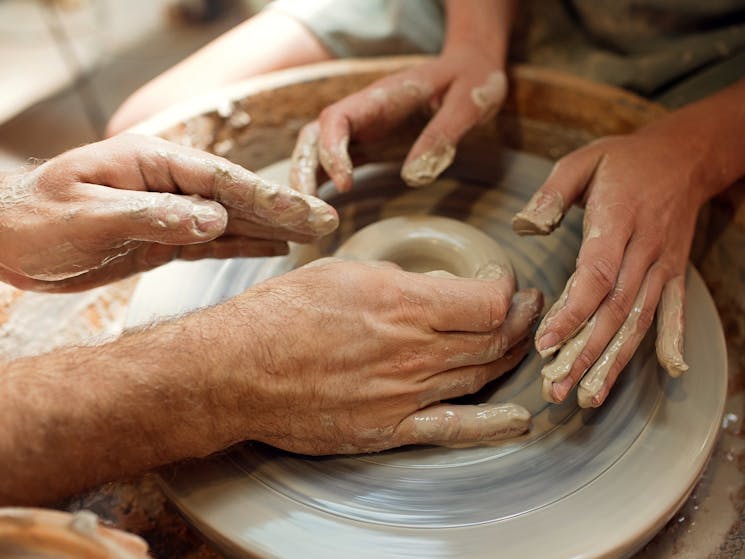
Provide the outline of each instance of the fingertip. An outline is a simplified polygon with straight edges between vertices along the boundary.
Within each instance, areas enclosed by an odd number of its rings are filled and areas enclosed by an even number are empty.
[[[456,149],[452,142],[440,134],[433,139],[423,134],[417,141],[408,156],[401,170],[401,177],[408,186],[416,188],[430,184],[440,176],[444,170],[451,165],[455,157]]]
[[[562,195],[558,192],[541,188],[535,193],[523,209],[518,212],[512,219],[512,230],[519,235],[548,235],[558,227],[564,215],[564,201]]]

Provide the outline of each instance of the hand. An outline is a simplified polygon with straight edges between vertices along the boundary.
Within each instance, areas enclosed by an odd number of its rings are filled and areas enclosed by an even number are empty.
[[[3,225],[0,229],[0,279],[23,289],[61,292],[86,289],[161,265],[173,259],[223,258],[285,254],[287,250],[285,241],[310,242],[334,230],[339,221],[334,209],[318,199],[298,193],[287,187],[270,184],[249,171],[222,158],[151,137],[124,135],[69,151],[28,172],[7,176],[0,183],[0,213]]]
[[[228,380],[220,381],[223,410],[236,410],[231,419],[221,418],[221,425],[232,425],[232,440],[256,439],[290,451],[313,455],[370,452],[410,444],[464,445],[495,440],[525,432],[531,418],[525,409],[511,404],[474,406],[448,405],[441,401],[478,391],[483,385],[516,366],[528,351],[530,330],[542,307],[542,295],[536,290],[524,290],[512,296],[512,279],[482,280],[437,277],[401,271],[394,266],[377,263],[337,262],[307,266],[263,283],[209,312],[221,323],[221,346],[213,353],[228,358],[212,371],[229,371]],[[225,337],[224,332],[235,332],[235,338]]]
[[[484,49],[468,45],[449,49],[436,59],[384,78],[324,109],[319,118],[302,128],[292,157],[291,186],[301,192],[315,193],[319,163],[340,191],[348,191],[352,185],[352,160],[348,152],[350,142],[368,143],[381,140],[393,133],[414,114],[422,110],[435,110],[435,114],[413,145],[403,166],[401,176],[409,186],[421,186],[431,183],[452,163],[458,141],[476,124],[487,121],[495,115],[505,99],[507,88],[503,57],[487,57]]]
[[[543,357],[558,353],[554,361],[544,367],[544,397],[550,401],[563,401],[573,386],[581,380],[577,398],[582,407],[601,405],[622,370],[631,358],[650,326],[659,302],[657,350],[659,361],[673,377],[688,369],[682,354],[684,315],[684,276],[698,211],[707,198],[711,179],[706,172],[706,153],[695,143],[675,132],[674,120],[670,119],[630,135],[605,138],[582,148],[560,160],[547,180],[513,221],[513,228],[520,234],[548,234],[558,225],[564,212],[574,203],[584,203],[583,240],[574,273],[567,283],[565,291],[544,318],[536,334],[536,346]]]

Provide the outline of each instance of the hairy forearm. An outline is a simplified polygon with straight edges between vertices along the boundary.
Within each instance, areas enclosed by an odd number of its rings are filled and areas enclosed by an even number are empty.
[[[6,364],[0,372],[0,504],[35,504],[48,502],[109,480],[124,477],[177,460],[207,455],[234,442],[235,435],[228,403],[213,375],[222,369],[218,338],[225,335],[217,308],[126,335],[111,343],[97,347],[71,348]]]
[[[485,55],[497,63],[505,63],[508,48],[510,28],[513,21],[516,5],[515,0],[448,0],[446,5],[447,15],[446,31],[443,52],[464,47],[471,48],[477,48]]]

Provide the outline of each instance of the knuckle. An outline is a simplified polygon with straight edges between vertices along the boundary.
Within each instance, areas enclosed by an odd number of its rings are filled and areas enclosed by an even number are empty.
[[[599,354],[589,348],[585,348],[578,354],[571,371],[576,372],[575,381],[579,380],[584,373],[595,363]]]
[[[609,312],[615,323],[620,325],[626,318],[633,304],[633,298],[629,291],[619,286],[617,286],[606,300],[605,305],[608,312]]]
[[[585,268],[589,279],[595,292],[600,296],[604,296],[612,289],[615,284],[618,270],[615,264],[607,258],[602,256],[598,256],[589,261],[583,260],[578,266]]]

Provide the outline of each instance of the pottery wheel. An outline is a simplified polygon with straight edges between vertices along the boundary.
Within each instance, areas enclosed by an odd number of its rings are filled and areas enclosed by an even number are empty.
[[[657,364],[650,334],[620,378],[607,402],[598,410],[579,410],[573,393],[563,405],[549,405],[540,398],[540,358],[533,352],[519,367],[475,396],[476,401],[515,402],[530,410],[534,418],[531,433],[495,446],[465,449],[410,447],[373,455],[309,458],[249,442],[213,458],[174,467],[163,474],[163,487],[188,519],[207,537],[232,556],[311,557],[544,557],[627,557],[654,535],[684,501],[703,469],[714,444],[725,400],[726,374],[724,338],[714,305],[698,273],[691,267],[687,280],[686,358],[691,369],[679,379],[669,379]],[[172,264],[143,276],[131,304],[129,325],[219,302],[266,278],[333,251],[354,232],[375,221],[396,215],[435,214],[466,221],[496,239],[509,253],[520,285],[543,289],[549,303],[558,296],[573,269],[581,238],[581,212],[573,210],[553,236],[521,239],[511,232],[510,220],[547,175],[552,163],[536,156],[506,151],[478,169],[457,167],[433,186],[411,190],[398,179],[398,165],[365,166],[356,173],[354,191],[339,196],[327,184],[320,193],[340,211],[340,230],[317,248],[295,247],[288,257]],[[265,170],[273,179],[286,182],[287,162]]]

